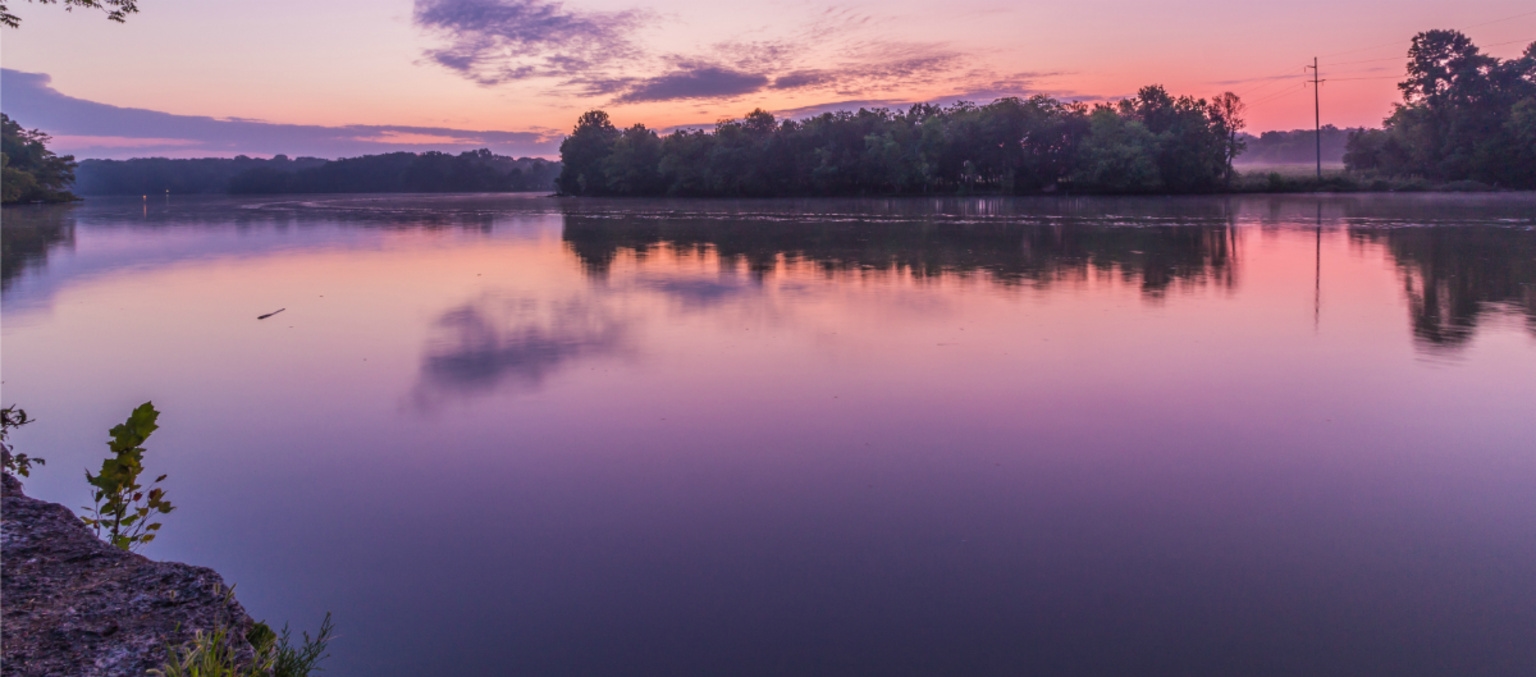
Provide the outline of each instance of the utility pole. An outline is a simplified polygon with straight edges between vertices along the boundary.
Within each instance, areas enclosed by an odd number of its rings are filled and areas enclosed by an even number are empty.
[[[1314,78],[1312,82],[1314,89],[1315,130],[1316,152],[1316,168],[1317,178],[1320,182],[1322,178],[1321,163],[1321,137],[1320,114],[1320,84],[1321,84],[1318,59],[1314,56],[1314,64],[1310,67],[1314,72]]]

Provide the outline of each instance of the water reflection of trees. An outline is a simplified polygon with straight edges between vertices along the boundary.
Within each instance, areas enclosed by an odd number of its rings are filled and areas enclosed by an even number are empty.
[[[589,274],[605,277],[615,260],[627,253],[641,258],[660,248],[696,253],[714,252],[721,260],[741,264],[758,276],[770,274],[784,263],[809,263],[828,275],[854,271],[894,271],[920,278],[982,274],[1001,284],[1043,286],[1062,279],[1079,279],[1090,273],[1119,276],[1150,295],[1161,295],[1176,283],[1211,284],[1228,287],[1234,284],[1236,263],[1234,230],[1226,225],[1115,227],[1098,224],[957,223],[900,221],[823,223],[718,219],[637,219],[567,214],[563,238]]]
[[[1358,241],[1385,244],[1403,277],[1415,339],[1430,347],[1453,347],[1466,344],[1485,315],[1496,312],[1515,312],[1523,315],[1528,329],[1536,335],[1536,231],[1524,228],[1467,226],[1439,228],[1356,229],[1350,235]]]
[[[0,289],[9,289],[10,285],[28,269],[44,267],[51,250],[60,247],[73,248],[75,225],[71,206],[24,206],[8,208],[3,213],[3,226],[0,230]]]

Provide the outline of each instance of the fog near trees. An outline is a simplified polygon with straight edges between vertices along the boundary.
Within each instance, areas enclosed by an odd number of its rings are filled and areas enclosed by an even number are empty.
[[[1311,164],[1316,161],[1318,131],[1313,129],[1298,129],[1286,131],[1267,131],[1257,136],[1245,135],[1246,147],[1236,159],[1238,165],[1262,165]],[[1321,158],[1323,163],[1336,165],[1342,163],[1350,135],[1362,129],[1342,129],[1332,125],[1323,125],[1321,129]]]

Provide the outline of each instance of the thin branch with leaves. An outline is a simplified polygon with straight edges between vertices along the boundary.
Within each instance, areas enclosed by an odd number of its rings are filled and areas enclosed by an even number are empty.
[[[94,475],[86,471],[87,480],[95,489],[92,493],[94,507],[82,508],[91,512],[82,520],[95,530],[96,534],[122,550],[131,551],[153,540],[162,524],[149,520],[154,515],[170,513],[175,507],[165,499],[165,490],[156,486],[167,477],[162,474],[151,483],[147,491],[138,481],[143,469],[144,442],[158,427],[157,421],[159,414],[151,402],[146,402],[135,409],[124,423],[112,428],[109,433],[113,438],[107,443],[114,456],[104,460],[100,472]]]
[[[0,462],[3,462],[3,470],[5,474],[29,477],[32,464],[45,465],[45,459],[30,456],[24,453],[15,453],[8,441],[9,434],[14,429],[34,422],[24,410],[13,405],[0,409]]]
[[[126,21],[127,16],[138,12],[137,0],[30,0],[42,4],[63,4],[66,11],[72,11],[75,7],[105,11],[108,19],[115,22],[122,23]],[[8,10],[8,2],[0,2],[0,25],[12,28],[19,28],[20,18]]]

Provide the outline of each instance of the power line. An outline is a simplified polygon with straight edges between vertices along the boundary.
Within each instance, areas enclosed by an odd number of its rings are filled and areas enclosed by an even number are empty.
[[[1255,101],[1245,104],[1251,110],[1272,102],[1284,99],[1305,89],[1313,81],[1301,80],[1298,84],[1294,74],[1289,74],[1267,76],[1255,79],[1268,81],[1243,91],[1239,96],[1251,96],[1283,82],[1291,85],[1278,91],[1269,93]],[[1328,80],[1335,82],[1366,81],[1400,79],[1403,75],[1393,75],[1373,76],[1361,75],[1357,77],[1335,77]],[[1334,65],[1348,65],[1399,60],[1407,57],[1390,57],[1388,58],[1359,60],[1339,63]],[[1512,44],[1532,42],[1527,40],[1514,40],[1483,46],[1496,47]],[[1535,14],[1531,13],[1509,17],[1504,20]],[[1303,70],[1312,69],[1314,66],[1304,66]],[[1353,73],[1346,71],[1340,75],[1352,75]],[[1374,69],[1367,69],[1365,74]]]
[[[1276,93],[1254,102],[1246,105],[1249,111],[1267,104],[1287,98],[1301,92],[1305,91],[1305,83],[1298,83],[1283,91]]]
[[[1288,73],[1283,75],[1267,76],[1262,80],[1268,80],[1263,84],[1250,88],[1239,93],[1239,97],[1248,96],[1259,92],[1280,83],[1289,82],[1293,82],[1293,79],[1299,75],[1295,73]]]
[[[1521,40],[1516,40],[1490,44],[1481,47],[1495,47],[1513,44],[1521,44],[1525,43],[1536,42],[1536,40],[1520,39]]]
[[[1464,31],[1470,29],[1530,16],[1536,15],[1536,11],[1529,11],[1523,13],[1477,24],[1462,27],[1455,30]],[[1400,45],[1403,41],[1399,39],[1388,43],[1384,43],[1377,45],[1327,54],[1321,55],[1325,57],[1337,56],[1378,49],[1389,46]]]
[[[1524,17],[1536,15],[1536,11],[1531,11],[1500,19],[1498,19],[1480,24],[1476,24],[1464,27],[1459,30],[1465,30],[1484,26]]]
[[[1388,61],[1399,61],[1406,60],[1406,56],[1396,56],[1392,57],[1388,57],[1371,59],[1331,63],[1331,66],[1349,65],[1367,63],[1372,63]]]

